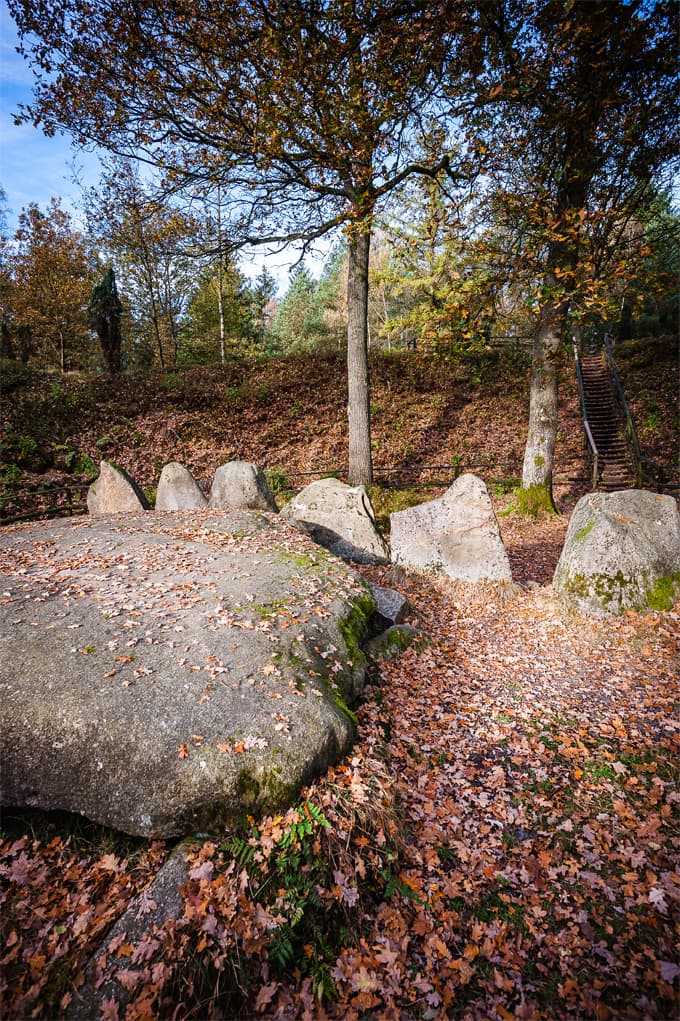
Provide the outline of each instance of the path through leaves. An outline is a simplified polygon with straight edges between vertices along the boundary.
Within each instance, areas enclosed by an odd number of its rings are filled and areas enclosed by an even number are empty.
[[[562,608],[549,585],[565,524],[557,520],[526,529],[503,523],[517,585],[504,591],[420,582],[373,567],[363,573],[405,591],[425,639],[376,671],[359,711],[359,740],[349,758],[330,770],[286,815],[254,821],[239,836],[218,836],[192,849],[184,917],[159,929],[140,947],[121,943],[101,956],[98,974],[117,979],[120,995],[106,999],[101,1016],[113,1021],[160,1017],[188,1018],[499,1019],[670,1019],[679,1016],[677,924],[680,898],[677,765],[680,758],[678,699],[679,613],[629,614],[608,622],[581,617]],[[44,840],[3,843],[6,1016],[57,1016],[69,993],[58,960],[70,962],[69,980],[81,981],[85,941],[94,949],[104,911],[149,861],[87,855]],[[44,892],[60,883],[62,908]]]
[[[394,961],[402,966],[394,1017],[411,997],[413,1015],[476,1018],[674,1018],[678,1013],[673,919],[678,919],[677,769],[680,729],[677,713],[678,615],[627,616],[614,622],[594,622],[564,612],[549,588],[524,589],[509,600],[466,601],[466,594],[409,585],[409,595],[433,639],[430,645],[383,666],[382,690],[391,727],[387,749],[410,837],[402,876],[418,897],[407,922],[408,946]],[[386,930],[381,934],[396,954],[400,943]]]

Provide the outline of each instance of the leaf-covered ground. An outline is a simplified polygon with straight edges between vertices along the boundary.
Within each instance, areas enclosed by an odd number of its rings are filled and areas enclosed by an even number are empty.
[[[406,593],[425,641],[374,672],[359,711],[359,738],[351,757],[330,770],[283,818],[254,820],[241,834],[216,834],[195,846],[183,916],[133,943],[120,938],[103,953],[101,941],[115,918],[139,895],[142,912],[151,907],[144,893],[173,848],[131,841],[84,822],[5,811],[0,849],[0,990],[4,1018],[64,1017],[77,987],[114,977],[116,994],[104,998],[101,1016],[109,1021],[154,1018],[297,1018],[652,1019],[680,1018],[678,995],[678,704],[679,611],[598,622],[562,610],[549,587],[568,517],[531,522],[512,514],[500,518],[518,590],[477,592],[367,569],[367,574]],[[22,510],[22,488],[86,478],[102,456],[121,464],[145,487],[156,486],[163,463],[179,459],[208,485],[216,466],[236,456],[256,461],[299,487],[306,479],[294,473],[342,466],[346,455],[346,386],[342,359],[309,358],[97,380],[50,377],[16,382],[0,403],[2,498],[8,514]],[[501,494],[519,472],[527,413],[528,365],[519,353],[486,352],[452,364],[413,354],[375,359],[373,366],[374,455],[378,466],[473,465],[494,490],[501,513],[513,502]],[[622,346],[618,365],[646,455],[678,468],[677,338]],[[582,490],[586,469],[572,368],[565,359],[562,375],[556,497],[567,513]],[[403,496],[425,499],[435,490]]]
[[[109,1021],[154,1018],[300,1018],[633,1019],[670,1019],[678,1016],[679,828],[678,610],[597,621],[561,608],[549,584],[566,526],[565,518],[530,523],[511,515],[501,520],[517,586],[503,590],[418,581],[387,569],[365,569],[366,575],[404,591],[424,639],[374,672],[359,711],[359,738],[351,756],[333,768],[283,817],[254,820],[239,834],[215,834],[193,846],[183,915],[132,944],[118,938],[94,963],[95,984],[113,976],[116,993],[104,999],[101,1016]],[[34,820],[32,832],[11,814],[1,847],[4,1017],[62,1017],[106,928],[131,897],[148,883],[171,848],[128,843],[83,826],[70,836]]]
[[[252,361],[229,361],[225,366],[123,374],[120,378],[42,375],[24,378],[0,372],[0,509],[9,517],[32,508],[36,498],[22,492],[77,481],[90,482],[96,475],[101,457],[124,467],[149,494],[155,489],[163,466],[174,459],[187,466],[208,490],[217,466],[235,458],[253,461],[269,472],[274,486],[300,488],[311,479],[300,473],[343,470],[347,460],[346,369],[343,358],[309,356]],[[490,485],[515,485],[520,474],[528,417],[529,357],[525,349],[475,351],[451,360],[408,351],[371,357],[373,454],[379,482],[452,482],[454,470],[474,470]],[[677,473],[680,429],[677,400],[677,337],[628,342],[616,349],[620,372],[638,430],[642,452]],[[583,492],[589,478],[573,361],[566,352],[560,366],[560,410],[555,464],[556,496],[567,507]],[[410,469],[424,465],[444,466],[437,471],[419,472]]]

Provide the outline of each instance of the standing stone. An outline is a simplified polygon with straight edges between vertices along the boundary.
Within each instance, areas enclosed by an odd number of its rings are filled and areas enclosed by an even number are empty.
[[[351,487],[332,477],[315,481],[306,487],[283,508],[282,515],[307,532],[313,540],[341,558],[363,564],[380,564],[389,560],[389,550],[376,525],[374,510],[364,486]]]
[[[115,1000],[116,1010],[123,1012],[133,997],[134,987],[116,979],[121,967],[116,951],[124,937],[128,944],[137,945],[144,940],[145,935],[157,932],[169,921],[181,918],[184,912],[185,901],[181,891],[191,876],[188,858],[191,845],[187,842],[179,844],[158,872],[150,885],[139,895],[133,899],[96,948],[85,968],[85,981],[77,990],[73,989],[74,997],[63,1015],[66,1021],[81,1021],[102,1017],[104,1001]]]
[[[497,520],[484,481],[472,474],[466,474],[459,477],[441,498],[391,514],[391,544],[393,561],[400,566],[430,574],[444,574],[454,579],[472,582],[484,580],[501,581],[511,579],[510,565],[500,534]]]
[[[100,464],[100,475],[89,488],[87,498],[88,511],[90,515],[97,516],[119,513],[136,513],[142,510],[149,510],[149,505],[144,495],[133,479],[123,469],[116,467],[103,459]]]
[[[261,510],[277,513],[278,509],[272,493],[260,467],[253,463],[241,461],[232,461],[218,468],[214,477],[209,504],[210,508],[223,509]]]
[[[626,490],[609,493],[590,493],[579,500],[572,514],[563,549],[553,579],[554,588],[568,605],[579,611],[599,616],[618,614],[628,610],[669,610],[680,595],[680,515],[674,498],[642,490]]]
[[[156,498],[156,511],[163,511],[202,509],[207,506],[208,501],[192,474],[180,464],[175,461],[166,465],[161,472]]]

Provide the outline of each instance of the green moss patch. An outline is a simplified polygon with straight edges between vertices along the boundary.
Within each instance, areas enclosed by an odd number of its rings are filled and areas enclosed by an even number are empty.
[[[369,497],[374,510],[375,518],[378,529],[384,534],[390,534],[390,514],[410,508],[424,502],[428,498],[422,488],[406,488],[391,486],[374,486],[369,489]]]
[[[533,485],[526,488],[522,487],[514,492],[516,510],[521,514],[536,520],[543,514],[553,515],[558,513],[548,487],[544,485]]]
[[[620,571],[613,575],[585,575],[578,573],[562,578],[559,587],[567,594],[583,600],[598,600],[604,611],[620,612],[627,609],[666,611],[670,610],[680,595],[680,571],[660,578],[647,588],[641,588],[637,580],[625,575]]]
[[[660,578],[647,590],[646,594],[648,607],[652,610],[665,611],[671,610],[676,600],[680,595],[680,572],[676,572],[671,575]]]
[[[595,519],[593,518],[582,528],[578,530],[575,534],[574,539],[578,541],[583,539],[591,532],[595,525]]]
[[[422,645],[422,638],[419,639],[416,630],[408,625],[395,625],[373,639],[368,645],[366,650],[371,659],[375,660],[384,659],[391,659],[397,656],[406,649],[415,641]]]
[[[365,663],[365,656],[361,647],[361,643],[368,627],[368,623],[375,609],[376,603],[367,591],[366,595],[360,596],[353,602],[351,612],[339,621],[339,627],[346,645],[349,664],[354,667]]]
[[[586,598],[596,597],[606,610],[617,597],[618,602],[626,604],[626,600],[620,598],[635,584],[620,571],[613,575],[598,574],[590,575],[575,574],[566,578],[563,584],[565,591],[579,597]]]

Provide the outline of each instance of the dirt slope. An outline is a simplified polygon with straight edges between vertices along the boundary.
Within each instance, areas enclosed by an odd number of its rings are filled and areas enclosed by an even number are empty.
[[[7,515],[20,512],[19,490],[92,479],[102,456],[122,466],[147,490],[156,486],[163,464],[178,459],[208,488],[218,465],[235,458],[255,461],[272,474],[276,486],[300,488],[307,480],[303,473],[339,472],[341,478],[346,469],[347,447],[345,366],[341,358],[312,356],[229,363],[224,367],[203,367],[160,373],[125,373],[121,377],[39,376],[24,379],[5,372],[0,418],[2,476]],[[473,469],[490,483],[520,476],[528,413],[529,364],[526,351],[507,349],[479,352],[452,360],[410,352],[372,358],[372,410],[374,458],[378,482],[451,482],[455,469]],[[668,338],[624,345],[618,351],[620,371],[638,427],[644,454],[677,468],[679,426],[677,400],[677,342]],[[556,495],[566,509],[584,487],[574,480],[588,477],[572,361],[564,355],[560,387],[560,424],[555,461]],[[403,471],[422,465],[446,467],[427,472]]]

